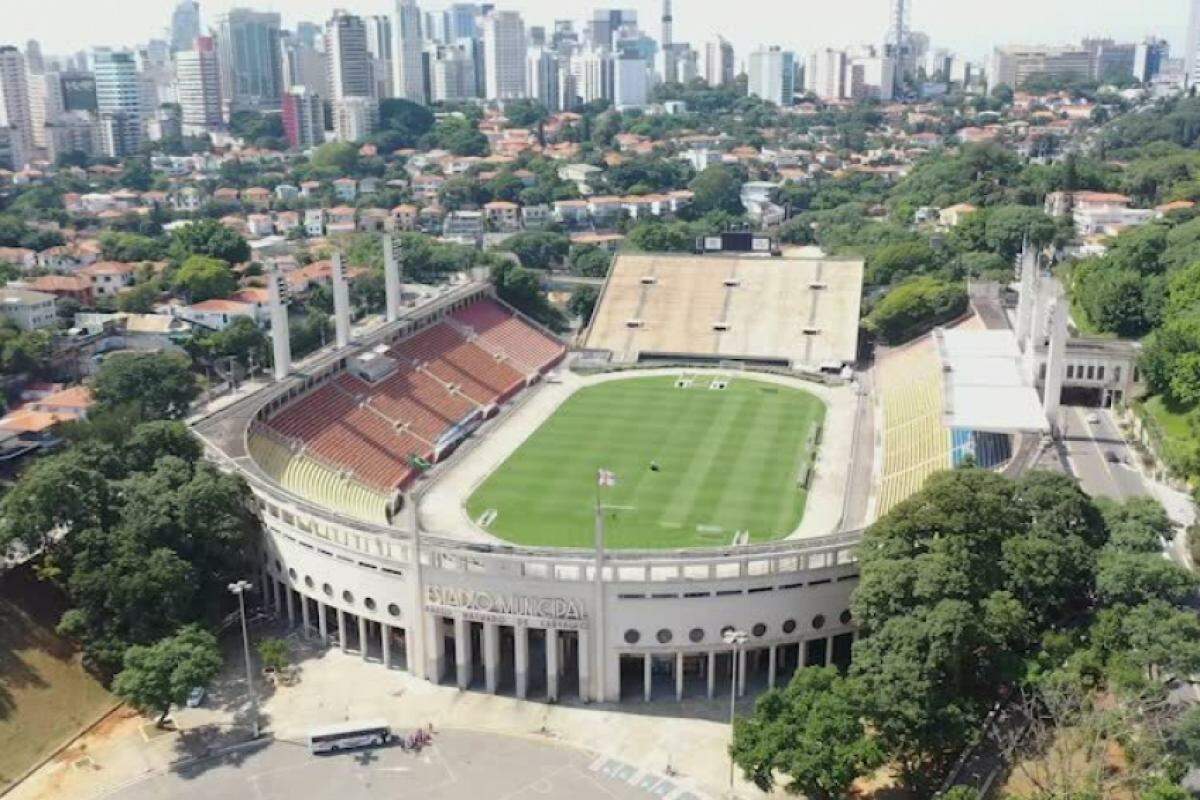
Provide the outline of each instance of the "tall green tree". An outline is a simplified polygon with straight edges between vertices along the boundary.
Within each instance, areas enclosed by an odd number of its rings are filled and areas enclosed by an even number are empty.
[[[143,419],[182,419],[201,391],[186,357],[173,353],[121,354],[113,355],[106,359],[94,378],[92,388],[95,399],[102,408],[114,408],[129,404],[136,408]]]
[[[220,672],[223,662],[217,642],[213,635],[195,626],[185,626],[171,636],[148,646],[137,645],[129,648],[124,655],[124,665],[113,684],[113,692],[143,712],[158,713],[157,725],[161,727],[165,721],[172,705],[182,704],[194,687],[208,685]]]

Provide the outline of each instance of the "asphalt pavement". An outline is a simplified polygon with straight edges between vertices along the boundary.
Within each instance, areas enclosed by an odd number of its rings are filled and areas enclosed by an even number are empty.
[[[1137,454],[1122,436],[1109,410],[1067,406],[1062,409],[1064,433],[1059,452],[1066,458],[1071,471],[1078,479],[1085,492],[1094,497],[1106,497],[1116,500],[1124,500],[1153,494],[1136,465]]]

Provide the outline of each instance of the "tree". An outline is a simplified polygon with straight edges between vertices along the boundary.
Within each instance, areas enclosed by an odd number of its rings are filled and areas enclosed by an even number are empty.
[[[505,104],[504,115],[513,126],[524,128],[533,128],[548,118],[549,113],[545,106],[540,101],[529,99],[516,99]]]
[[[149,313],[153,311],[154,303],[158,300],[161,293],[161,289],[156,280],[152,280],[136,284],[117,296],[117,307],[119,311],[130,313]]]
[[[124,667],[113,682],[113,692],[143,712],[160,712],[156,724],[161,728],[172,705],[183,703],[194,686],[205,686],[217,677],[222,667],[222,657],[215,637],[197,626],[189,625],[180,629],[173,635],[149,646],[136,645],[129,648],[124,655]]]
[[[109,409],[128,404],[136,407],[144,420],[179,419],[185,416],[200,390],[186,358],[174,353],[120,353],[109,356],[96,375],[92,386],[94,397],[100,407]]]
[[[123,233],[109,230],[103,233],[100,238],[100,242],[104,258],[108,260],[127,262],[154,261],[162,257],[163,253],[163,247],[160,241],[149,237],[131,233]]]
[[[867,269],[870,284],[885,285],[897,280],[902,280],[915,274],[934,271],[940,260],[929,245],[920,241],[912,241],[885,245],[877,249],[869,256]]]
[[[11,543],[20,542],[32,552],[44,546],[57,531],[71,535],[86,529],[106,524],[112,519],[114,499],[109,486],[103,475],[81,461],[72,450],[33,463],[17,483],[0,502],[0,550],[5,550]]]
[[[740,198],[742,180],[733,169],[723,165],[711,165],[699,173],[689,186],[694,194],[692,207],[697,213],[702,214],[712,211],[722,211],[739,216],[744,212]]]
[[[234,358],[241,366],[248,367],[252,363],[263,365],[268,361],[269,342],[266,335],[253,320],[247,317],[237,317],[224,330],[212,332],[196,340],[196,348],[210,359]]]
[[[502,247],[516,255],[524,267],[538,269],[547,269],[562,262],[570,248],[570,239],[563,234],[539,231],[526,231],[514,235],[505,240]]]
[[[574,250],[570,256],[570,267],[573,274],[588,277],[603,277],[607,275],[612,259],[609,253],[594,245],[585,245]]]
[[[491,279],[499,297],[520,311],[547,326],[560,330],[566,326],[561,313],[550,305],[541,287],[538,273],[505,260],[493,265],[491,272]]]
[[[215,298],[226,297],[237,289],[237,280],[227,263],[218,259],[194,254],[186,260],[174,276],[174,283],[176,287],[186,292],[193,303]]]
[[[1136,606],[1154,599],[1161,599],[1173,605],[1180,605],[1197,590],[1198,583],[1192,573],[1157,554],[1128,553],[1115,551],[1106,552],[1100,557],[1096,579],[1096,588],[1099,599],[1106,605]]]
[[[179,262],[184,262],[190,256],[199,255],[221,260],[229,264],[245,263],[250,257],[250,247],[243,237],[215,220],[206,219],[193,222],[172,231],[169,249],[172,258]]]
[[[278,673],[284,671],[290,664],[290,653],[287,642],[280,638],[267,638],[258,643],[258,653],[264,669]]]
[[[968,303],[966,291],[961,285],[948,283],[932,277],[918,277],[900,285],[887,294],[864,319],[864,326],[888,344],[897,344],[915,337],[937,325],[955,318],[966,311]]]
[[[433,127],[435,120],[433,113],[424,105],[400,98],[391,98],[380,101],[380,122],[383,129],[399,133],[402,137],[405,146],[414,146],[419,138],[429,132]]]
[[[845,797],[854,780],[880,765],[883,756],[863,724],[861,696],[851,681],[840,676],[835,668],[799,669],[785,689],[770,691],[757,700],[753,715],[735,720],[731,753],[734,761],[761,791],[774,791],[778,774],[787,777],[786,792],[819,800]]]
[[[573,291],[567,305],[568,311],[580,320],[584,327],[589,324],[596,304],[599,297],[599,289],[594,286],[585,285],[577,288]]]
[[[310,161],[313,168],[329,170],[337,173],[342,176],[356,174],[360,161],[359,148],[353,144],[346,142],[334,142],[321,145],[314,151]]]

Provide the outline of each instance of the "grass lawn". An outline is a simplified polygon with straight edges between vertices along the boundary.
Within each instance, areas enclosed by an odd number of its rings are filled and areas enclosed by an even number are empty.
[[[1190,438],[1191,432],[1186,418],[1192,409],[1188,408],[1177,408],[1168,405],[1161,396],[1154,396],[1145,401],[1143,405],[1145,410],[1149,415],[1159,426],[1166,437],[1176,440],[1184,440]]]
[[[470,498],[467,510],[476,521],[489,510],[497,512],[487,530],[517,544],[589,548],[594,542],[594,503],[599,490],[606,505],[632,507],[607,513],[606,546],[613,548],[678,548],[729,544],[737,531],[748,531],[752,542],[783,538],[799,526],[807,495],[797,481],[814,457],[809,439],[824,418],[824,403],[808,392],[735,376],[724,391],[709,389],[713,375],[699,375],[691,388],[676,388],[676,377],[635,378],[604,383],[581,390],[568,399]],[[603,467],[617,473],[617,487],[597,490],[597,470]]]
[[[22,568],[5,575],[0,583],[0,791],[7,789],[27,768],[46,756],[83,727],[92,723],[115,702],[111,694],[81,667],[77,653],[69,644],[55,634],[53,627],[61,611],[53,590],[38,582]]]

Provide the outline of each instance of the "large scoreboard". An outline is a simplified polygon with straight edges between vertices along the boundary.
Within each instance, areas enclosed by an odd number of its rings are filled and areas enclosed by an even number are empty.
[[[697,242],[697,251],[703,253],[725,252],[736,253],[749,253],[763,255],[773,255],[776,251],[775,244],[772,238],[766,234],[741,231],[701,237]]]

